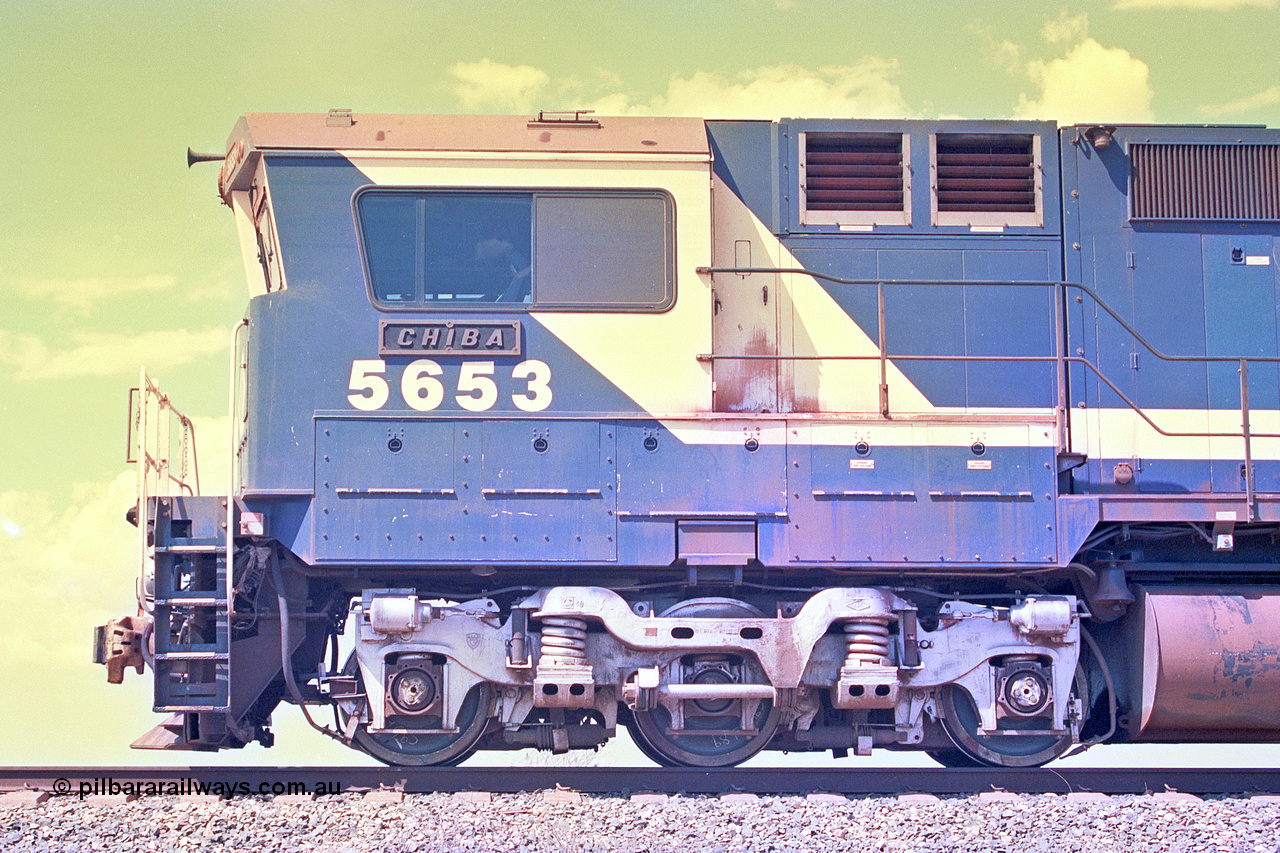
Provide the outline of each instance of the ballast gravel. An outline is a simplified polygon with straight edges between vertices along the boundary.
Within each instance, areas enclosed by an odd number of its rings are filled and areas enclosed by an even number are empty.
[[[0,851],[159,851],[329,851],[333,853],[469,851],[708,853],[850,851],[1010,851],[1014,853],[1142,853],[1146,851],[1220,851],[1224,853],[1280,853],[1280,804],[1274,798],[1193,800],[1165,796],[1071,797],[1052,795],[942,798],[934,802],[896,798],[762,797],[758,799],[672,796],[625,798],[585,795],[576,800],[539,793],[465,797],[451,794],[407,795],[401,799],[350,794],[299,802],[245,797],[220,801],[159,797],[96,805],[68,796],[26,806],[0,805]]]

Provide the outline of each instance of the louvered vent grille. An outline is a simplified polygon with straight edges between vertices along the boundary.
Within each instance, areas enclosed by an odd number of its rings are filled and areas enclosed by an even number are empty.
[[[1030,135],[938,134],[936,138],[936,199],[938,212],[1014,213],[1035,213],[1037,209],[1036,172],[1034,137]]]
[[[805,146],[806,208],[811,211],[904,211],[904,177],[902,136],[898,134],[847,134],[807,133]]]
[[[1130,146],[1132,165],[1131,218],[1165,220],[1280,220],[1280,146],[1232,144],[1169,144],[1135,143]]]

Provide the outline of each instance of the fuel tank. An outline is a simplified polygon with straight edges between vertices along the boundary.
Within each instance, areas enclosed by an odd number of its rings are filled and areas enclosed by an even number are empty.
[[[1139,588],[1130,623],[1133,660],[1142,662],[1133,668],[1134,688],[1130,694],[1141,706],[1133,721],[1137,740],[1152,741],[1252,742],[1280,740],[1280,594],[1259,587],[1215,587]]]

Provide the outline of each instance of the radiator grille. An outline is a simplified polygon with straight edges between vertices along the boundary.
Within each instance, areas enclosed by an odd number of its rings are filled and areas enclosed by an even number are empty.
[[[904,211],[903,140],[901,134],[855,134],[807,133],[805,148],[806,209],[812,211]]]
[[[1131,206],[1133,219],[1178,220],[1280,220],[1280,145],[1216,144],[1171,144],[1135,143],[1130,146],[1132,166]]]
[[[1037,209],[1036,174],[1034,139],[1033,135],[938,134],[936,138],[936,199],[938,212],[1019,213],[1035,213]]]

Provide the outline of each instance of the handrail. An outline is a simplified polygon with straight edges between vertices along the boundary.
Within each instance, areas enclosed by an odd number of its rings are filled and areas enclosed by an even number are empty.
[[[1083,365],[1093,373],[1129,407],[1145,421],[1154,431],[1163,436],[1177,438],[1239,438],[1243,434],[1236,432],[1182,432],[1167,430],[1161,427],[1150,417],[1087,358],[1076,356],[1066,356],[1061,361]],[[1056,363],[1059,359],[1054,356],[976,356],[954,355],[900,355],[889,353],[886,358],[891,361],[982,362],[1020,363]],[[858,355],[794,356],[759,354],[700,354],[695,357],[700,361],[738,360],[795,361],[869,361],[881,359],[879,354]],[[1280,433],[1250,432],[1252,438],[1280,438]]]
[[[243,341],[241,333],[250,326],[246,317],[236,323],[231,332],[229,376],[229,442],[230,458],[228,488],[227,495],[233,497],[238,493],[238,470],[246,436],[245,427],[248,421],[248,400],[247,387],[248,373],[247,352],[242,352],[242,342],[247,346],[247,341]]]
[[[1172,355],[1160,351],[1092,289],[1082,284],[1064,281],[1036,281],[869,279],[848,279],[808,269],[787,267],[726,267],[706,266],[695,269],[699,275],[713,275],[717,273],[799,275],[843,285],[876,287],[878,332],[877,353],[864,355],[836,355],[698,354],[698,361],[735,360],[815,361],[839,361],[876,360],[880,362],[880,414],[887,419],[890,415],[887,378],[888,361],[979,362],[1038,362],[1055,364],[1057,368],[1056,410],[1059,414],[1059,449],[1066,450],[1066,419],[1069,408],[1066,392],[1066,364],[1081,364],[1087,368],[1149,426],[1161,436],[1184,438],[1241,438],[1244,444],[1245,490],[1251,518],[1254,514],[1254,476],[1251,443],[1253,438],[1280,438],[1280,434],[1252,432],[1250,422],[1248,374],[1249,363],[1280,364],[1280,356],[1202,356]],[[1051,288],[1057,296],[1053,305],[1056,354],[1051,356],[988,356],[893,354],[887,349],[884,290],[886,286],[947,286]],[[1086,295],[1155,358],[1164,362],[1208,364],[1232,363],[1237,365],[1240,376],[1241,431],[1237,432],[1182,432],[1163,429],[1136,403],[1125,394],[1092,362],[1081,356],[1068,356],[1064,349],[1066,345],[1065,295],[1067,290],[1076,290]]]
[[[1091,298],[1156,358],[1172,362],[1237,363],[1245,356],[1179,356],[1164,354],[1148,341],[1130,325],[1093,290],[1082,284],[1064,281],[1024,280],[925,280],[903,279],[847,279],[801,268],[743,267],[697,267],[696,272],[703,275],[722,273],[749,274],[795,274],[846,285],[911,286],[957,286],[1032,287],[1079,290]],[[1248,357],[1251,362],[1262,363],[1280,363],[1280,357],[1260,357]]]
[[[130,442],[126,462],[139,464],[140,487],[148,496],[171,495],[177,492],[193,495],[200,494],[199,469],[194,422],[174,407],[169,398],[147,374],[144,367],[141,372],[139,388],[130,388]],[[174,473],[172,466],[174,453],[172,432],[175,421],[180,429],[178,451],[178,472]],[[145,488],[153,483],[155,488]]]
[[[235,515],[239,484],[239,470],[245,435],[244,427],[248,420],[247,371],[247,351],[242,357],[240,348],[242,331],[249,327],[248,318],[242,318],[233,328],[231,334],[229,390],[229,462],[226,499],[226,513],[225,526],[226,532],[225,553],[227,601],[228,615],[234,610],[235,591],[237,582],[235,563]],[[242,377],[245,381],[244,411],[242,420],[237,418],[237,408],[240,397]]]
[[[154,497],[164,497],[180,494],[194,496],[200,494],[199,469],[194,422],[176,408],[142,367],[138,389],[130,389],[129,415],[130,451],[125,460],[137,464],[136,517],[139,539],[140,570],[137,597],[142,612],[151,612],[150,599],[145,582],[151,552],[148,527],[149,501]],[[175,422],[180,430],[177,449],[178,471],[173,470],[174,452],[173,429]]]

